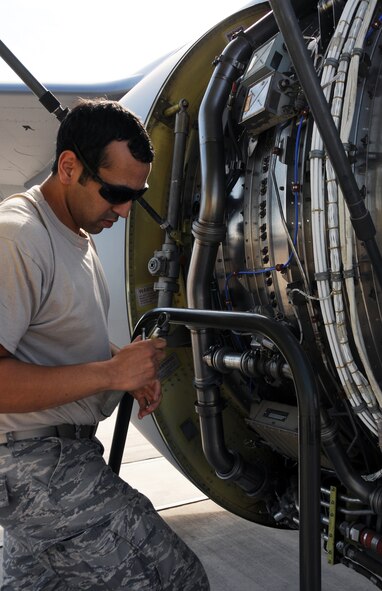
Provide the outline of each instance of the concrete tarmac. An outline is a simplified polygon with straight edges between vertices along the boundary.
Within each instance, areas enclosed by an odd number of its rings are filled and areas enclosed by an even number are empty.
[[[310,591],[299,589],[299,531],[276,530],[250,522],[227,511],[208,499],[153,447],[131,423],[129,430],[121,471],[121,476],[149,497],[160,514],[201,559],[209,577],[212,591]],[[340,564],[334,566],[328,565],[326,553],[322,552],[322,591],[370,591],[377,588],[361,575]],[[113,429],[108,426],[106,421],[99,429],[98,435],[105,446],[105,456],[108,457]]]

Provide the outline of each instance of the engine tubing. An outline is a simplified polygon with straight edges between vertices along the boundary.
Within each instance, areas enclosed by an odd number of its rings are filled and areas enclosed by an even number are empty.
[[[349,162],[326,100],[310,58],[293,9],[290,0],[285,0],[281,3],[275,0],[269,0],[295,69],[321,135],[343,193],[349,211],[352,224],[358,239],[363,241],[380,286],[382,287],[382,257],[375,240],[376,231],[369,212],[362,198]]]
[[[341,482],[362,501],[370,506],[375,513],[381,514],[382,510],[382,489],[375,484],[365,481],[355,470],[351,464],[347,455],[341,444],[338,431],[335,422],[330,419],[325,409],[321,408],[321,437],[323,446],[327,455],[331,461]]]

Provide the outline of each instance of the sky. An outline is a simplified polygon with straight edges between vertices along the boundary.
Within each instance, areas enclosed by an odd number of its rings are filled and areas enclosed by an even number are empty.
[[[248,4],[248,0],[105,0],[2,0],[0,7],[0,39],[40,83],[79,83],[106,82],[123,79],[137,72],[142,67],[190,41],[194,40],[226,16]],[[0,57],[0,82],[20,82],[19,78]]]

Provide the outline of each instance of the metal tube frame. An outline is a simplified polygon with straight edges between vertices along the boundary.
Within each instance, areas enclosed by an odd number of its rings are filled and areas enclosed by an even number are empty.
[[[143,327],[156,325],[160,328],[164,323],[185,325],[190,329],[197,331],[206,329],[231,330],[246,333],[250,331],[260,333],[274,342],[290,367],[295,385],[299,412],[299,486],[300,530],[299,537],[300,589],[304,591],[320,591],[321,587],[320,503],[320,418],[318,390],[314,373],[307,356],[295,337],[284,327],[272,319],[255,314],[188,309],[160,308],[146,313],[139,321],[135,328],[133,336],[140,333]],[[118,435],[119,425],[117,421],[114,433]],[[121,404],[129,404],[126,395]],[[115,459],[110,453],[111,461],[115,465]],[[122,421],[123,407],[119,415]]]

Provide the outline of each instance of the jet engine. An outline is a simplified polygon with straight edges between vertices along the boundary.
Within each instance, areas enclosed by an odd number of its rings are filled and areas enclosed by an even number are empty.
[[[242,313],[268,319],[298,343],[312,366],[318,390],[321,440],[321,531],[331,562],[342,561],[382,585],[382,402],[380,249],[382,245],[382,151],[381,2],[374,0],[293,1],[304,49],[297,62],[267,2],[255,2],[218,24],[194,44],[149,75],[121,101],[144,115],[156,152],[145,209],[136,204],[126,227],[126,286],[131,331],[142,317],[153,308],[219,312],[220,320],[212,327],[200,320],[197,329],[184,324],[151,323],[146,333],[162,332],[168,340],[168,355],[161,368],[164,399],[153,419],[170,452],[188,478],[218,504],[248,520],[278,528],[299,528],[298,480],[299,450],[299,415],[294,370],[275,341],[260,331],[224,324],[224,314]],[[309,63],[321,90],[315,97],[299,75],[299,65]],[[315,101],[322,95],[331,120],[315,116]],[[325,126],[334,127],[338,143],[334,146],[325,139]],[[346,186],[350,179],[358,194],[351,206]],[[240,465],[249,466],[257,477],[247,477]],[[226,457],[240,458],[232,470]]]

